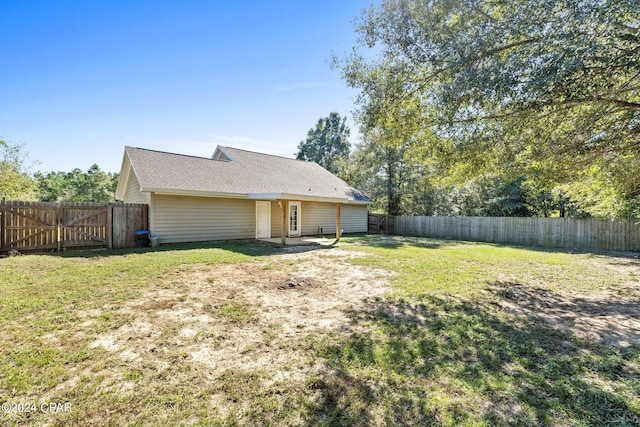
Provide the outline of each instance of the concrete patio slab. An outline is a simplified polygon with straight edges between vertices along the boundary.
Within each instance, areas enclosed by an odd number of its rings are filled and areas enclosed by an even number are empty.
[[[335,242],[335,238],[309,237],[286,237],[286,245],[293,246],[306,246],[315,245],[330,246]],[[281,244],[281,237],[276,238],[262,239],[258,239],[258,240],[275,244]]]

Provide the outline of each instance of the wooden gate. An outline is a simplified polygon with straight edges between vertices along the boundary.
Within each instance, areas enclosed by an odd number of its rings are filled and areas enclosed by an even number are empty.
[[[368,213],[368,233],[373,234],[394,234],[394,216],[383,214],[374,214]]]
[[[1,239],[0,248],[4,250],[31,248],[43,250],[52,249],[58,249],[60,240],[59,231],[59,208],[54,204],[46,204],[7,202],[3,200],[0,205],[2,217],[0,225]]]
[[[77,247],[109,247],[108,218],[108,214],[109,206],[101,205],[77,205],[75,206],[65,206],[60,208],[60,221],[61,235],[60,244],[62,248]]]
[[[92,248],[97,247],[116,248],[135,247],[133,231],[148,228],[148,206],[135,204],[87,203],[62,203],[20,202],[0,200],[0,251],[16,250],[21,251],[33,251],[62,250],[66,248]],[[117,219],[114,228],[114,215]]]

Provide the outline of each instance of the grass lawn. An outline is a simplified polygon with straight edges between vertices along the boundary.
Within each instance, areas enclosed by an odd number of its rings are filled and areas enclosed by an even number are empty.
[[[248,242],[231,242],[119,252],[71,252],[61,255],[32,255],[0,259],[0,398],[8,412],[0,412],[0,425],[110,425],[539,425],[640,425],[640,262],[634,257],[563,253],[475,243],[362,236],[344,238],[337,248],[296,252]],[[68,412],[44,411],[42,404],[70,402]]]

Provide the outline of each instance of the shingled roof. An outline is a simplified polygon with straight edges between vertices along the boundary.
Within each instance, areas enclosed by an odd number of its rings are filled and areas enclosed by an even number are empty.
[[[230,147],[218,146],[211,159],[125,146],[125,158],[123,164],[123,174],[127,161],[131,164],[133,171],[139,183],[141,191],[161,193],[263,199],[282,199],[313,200],[346,203],[371,203],[370,199],[363,193],[350,186],[339,178],[315,163],[248,151]],[[117,192],[118,198],[123,196],[126,183],[122,183]]]

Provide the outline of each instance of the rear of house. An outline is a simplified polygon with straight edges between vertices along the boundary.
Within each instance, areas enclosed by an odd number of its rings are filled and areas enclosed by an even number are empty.
[[[211,158],[196,157],[130,147],[126,147],[116,196],[126,202],[149,203],[149,220],[151,233],[159,238],[161,243],[193,242],[215,240],[306,236],[320,234],[334,234],[340,230],[346,233],[367,232],[367,207],[372,202],[369,198],[317,164],[227,147],[218,147]]]

